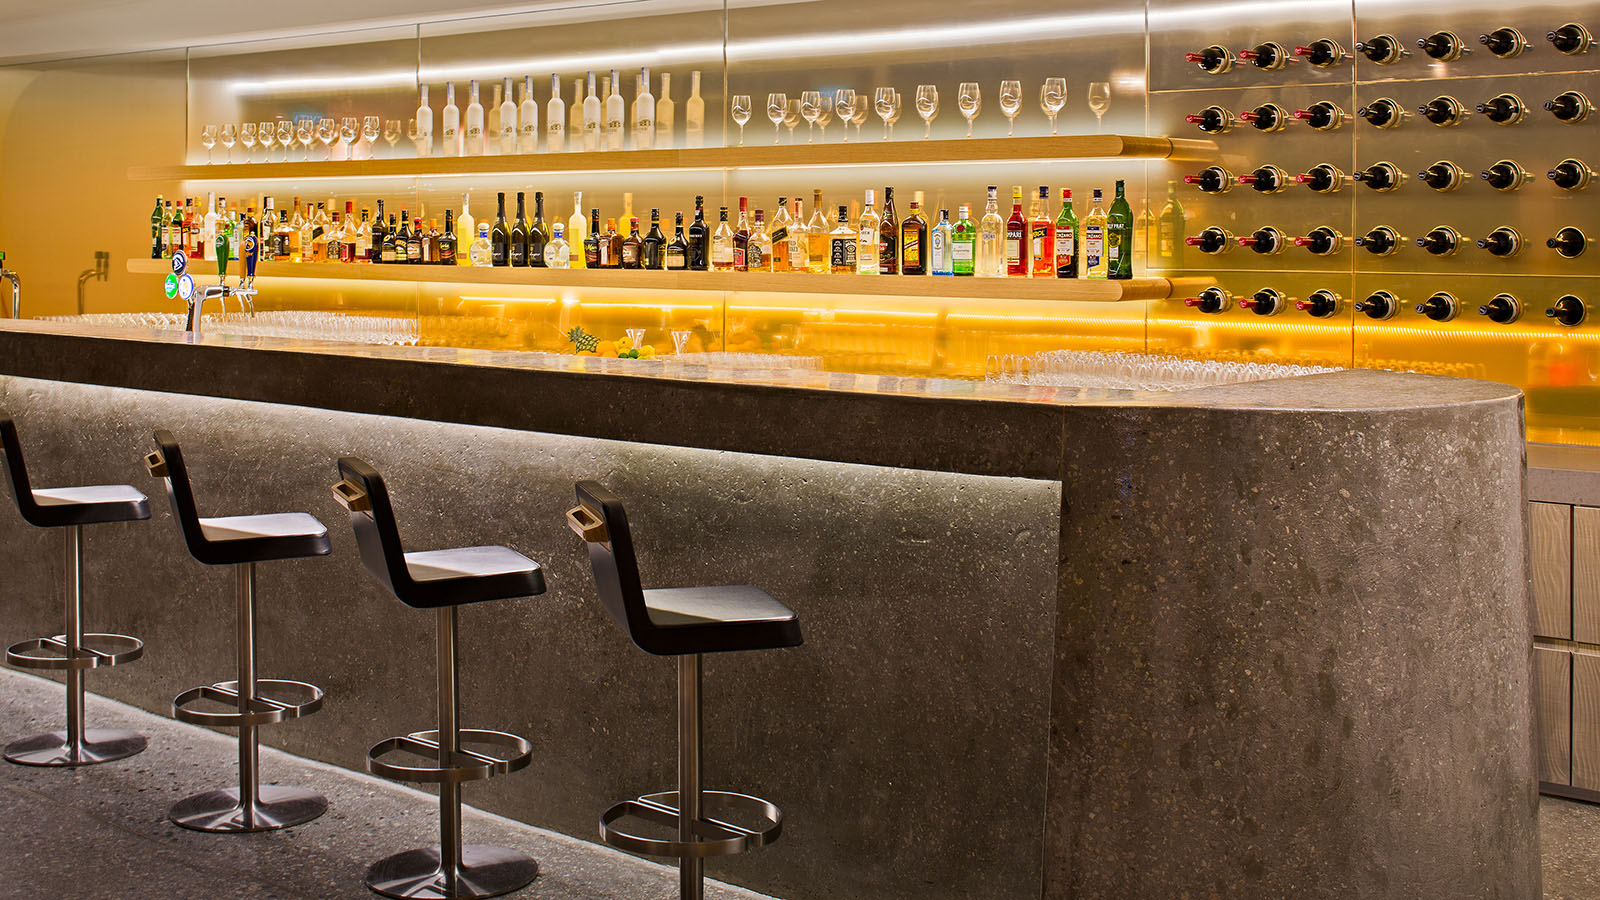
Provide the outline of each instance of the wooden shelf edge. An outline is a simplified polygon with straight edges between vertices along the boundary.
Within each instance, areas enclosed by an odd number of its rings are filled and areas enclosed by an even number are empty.
[[[675,170],[679,169],[732,170],[748,168],[978,162],[1027,160],[1116,159],[1196,160],[1216,155],[1216,144],[1208,140],[1129,135],[1099,134],[1009,138],[982,138],[930,141],[878,141],[809,145],[759,145],[671,150],[541,153],[498,156],[164,166],[129,166],[126,177],[133,181],[222,181],[446,176],[508,173]]]
[[[997,279],[900,276],[821,275],[786,273],[675,272],[632,270],[556,270],[535,268],[415,266],[327,263],[277,263],[259,263],[257,278],[297,278],[408,283],[467,284],[733,293],[831,294],[870,295],[894,297],[1099,302],[1133,302],[1165,299],[1173,293],[1173,283],[1163,276],[1144,277],[1127,280]],[[126,265],[129,273],[164,275],[171,271],[170,260],[128,259]],[[214,276],[215,265],[202,260],[191,266],[191,272],[201,281]],[[230,268],[230,275],[240,272],[237,263]]]

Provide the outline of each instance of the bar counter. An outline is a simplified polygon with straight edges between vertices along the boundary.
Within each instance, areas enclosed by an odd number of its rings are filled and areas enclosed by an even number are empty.
[[[326,687],[324,713],[267,735],[287,750],[355,769],[374,740],[424,725],[432,698],[425,617],[408,616],[362,572],[345,516],[329,492],[338,455],[360,454],[385,471],[408,546],[508,543],[546,566],[549,594],[462,615],[465,724],[528,735],[536,749],[529,776],[474,791],[477,805],[590,840],[609,802],[671,785],[671,663],[636,653],[597,607],[582,550],[562,521],[577,479],[596,478],[627,501],[647,585],[753,583],[799,611],[807,643],[794,651],[707,659],[706,786],[759,793],[786,810],[785,839],[765,851],[708,865],[708,874],[786,898],[1535,897],[1539,889],[1521,393],[1501,384],[1359,370],[1166,393],[1075,390],[815,372],[787,378],[519,353],[180,336],[12,321],[0,324],[0,405],[14,416],[40,483],[128,482],[157,495],[139,463],[158,427],[177,433],[200,495],[233,512],[310,511],[330,526],[334,556],[277,565],[262,574],[262,665]],[[102,526],[89,537],[86,605],[98,627],[143,637],[146,659],[96,680],[96,690],[152,710],[229,663],[229,574],[193,563],[163,502],[151,522]],[[53,631],[60,592],[59,538],[2,514],[0,536],[12,561],[0,599],[8,640]]]

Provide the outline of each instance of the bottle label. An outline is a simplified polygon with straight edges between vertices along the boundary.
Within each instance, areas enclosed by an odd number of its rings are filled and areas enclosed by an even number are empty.
[[[1094,269],[1102,265],[1105,251],[1105,237],[1103,225],[1091,224],[1084,228],[1084,263],[1087,268]]]
[[[751,270],[760,270],[766,267],[766,261],[760,247],[752,243],[746,250],[744,263],[747,268]]]
[[[551,122],[548,126],[548,134],[553,137],[561,137],[564,133],[564,123],[558,120]]]
[[[628,243],[624,243],[622,247],[621,259],[623,267],[634,268],[639,267],[639,245]]]
[[[1022,253],[1023,239],[1021,233],[1014,231],[1008,231],[1004,243],[1004,260],[1007,266],[1020,266],[1022,262]]]
[[[605,124],[606,130],[609,132],[619,132],[622,127],[622,122],[617,120],[608,120]]]
[[[478,139],[482,136],[483,132],[482,128],[474,126],[467,129],[467,137],[474,140]]]
[[[897,242],[893,236],[884,237],[880,233],[879,256],[880,274],[894,274],[898,268],[898,256],[896,250]]]
[[[930,236],[930,263],[934,272],[943,272],[950,271],[951,263],[949,251],[948,239],[943,231],[936,228]]]
[[[1108,228],[1105,237],[1106,250],[1105,254],[1108,267],[1115,269],[1118,265],[1122,252],[1123,236],[1119,228]]]
[[[856,265],[857,257],[856,241],[848,237],[832,238],[830,250],[830,262],[832,267],[854,269]]]
[[[771,238],[775,245],[787,241],[789,233],[787,227],[781,227],[773,230]]]
[[[712,262],[713,266],[725,268],[734,266],[734,252],[731,246],[719,243],[713,246],[712,257]]]
[[[902,235],[901,242],[901,248],[902,256],[906,264],[912,266],[919,266],[922,248],[918,235],[914,232],[907,232]]]
[[[669,245],[666,250],[665,259],[665,268],[681,270],[686,268],[687,262],[685,251],[682,247]]]
[[[747,268],[747,253],[746,249],[735,246],[732,252],[732,264],[735,269],[743,269]]]
[[[951,254],[953,262],[971,264],[974,258],[975,250],[975,243],[971,238],[953,240],[951,246]]]
[[[514,241],[510,246],[510,265],[515,266],[525,266],[527,258],[525,245]]]
[[[1031,231],[1031,259],[1047,259],[1050,255],[1047,251],[1046,245],[1048,237],[1048,229],[1042,225],[1035,225]]]

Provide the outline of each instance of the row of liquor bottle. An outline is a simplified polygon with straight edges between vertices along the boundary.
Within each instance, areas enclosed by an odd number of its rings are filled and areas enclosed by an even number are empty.
[[[1263,226],[1237,238],[1224,227],[1212,225],[1184,239],[1185,243],[1209,255],[1223,254],[1236,246],[1246,247],[1258,254],[1268,256],[1280,254],[1291,246],[1303,248],[1315,256],[1332,256],[1351,244],[1377,256],[1390,256],[1412,243],[1433,257],[1452,257],[1464,248],[1474,246],[1495,257],[1506,259],[1519,256],[1532,242],[1516,228],[1508,225],[1498,226],[1474,241],[1452,225],[1439,224],[1411,242],[1390,225],[1379,225],[1349,241],[1332,226],[1318,226],[1305,235],[1292,236],[1272,225]],[[1565,259],[1573,259],[1585,254],[1588,237],[1577,226],[1563,226],[1544,241],[1546,247]]]
[[[1214,104],[1184,117],[1186,122],[1211,135],[1228,134],[1241,122],[1262,133],[1283,132],[1292,122],[1302,122],[1313,131],[1332,132],[1339,130],[1350,118],[1335,101],[1322,100],[1292,111],[1269,101],[1236,115],[1227,107]],[[1474,106],[1464,103],[1451,95],[1440,95],[1415,108],[1424,121],[1441,128],[1455,127],[1467,121],[1475,111],[1493,124],[1507,126],[1524,123],[1532,107],[1516,93],[1504,92]],[[1595,106],[1583,92],[1567,89],[1541,104],[1560,123],[1575,124],[1587,121]],[[1392,129],[1402,126],[1413,114],[1398,101],[1388,97],[1381,97],[1358,108],[1355,116],[1380,129]]]
[[[1262,194],[1279,194],[1297,183],[1316,193],[1329,194],[1340,192],[1348,183],[1359,183],[1380,194],[1399,190],[1408,180],[1408,173],[1393,161],[1383,160],[1349,174],[1330,163],[1320,163],[1301,173],[1291,174],[1277,165],[1265,164],[1246,174],[1237,175],[1223,166],[1210,166],[1195,174],[1183,176],[1183,182],[1209,194],[1226,194],[1238,185],[1245,185]],[[1536,175],[1516,160],[1502,158],[1476,173],[1485,185],[1502,192],[1518,191],[1536,179]],[[1474,176],[1468,168],[1451,160],[1437,160],[1415,175],[1421,183],[1439,193],[1456,191],[1466,185]],[[1557,187],[1568,192],[1584,191],[1595,182],[1598,173],[1582,160],[1567,157],[1551,166],[1544,175]]]
[[[1212,45],[1200,50],[1185,53],[1185,59],[1209,74],[1224,74],[1233,70],[1237,62],[1247,63],[1259,70],[1280,71],[1302,62],[1321,69],[1334,68],[1353,58],[1335,38],[1324,38],[1292,48],[1275,41],[1263,42],[1235,54],[1222,45]],[[1440,30],[1415,40],[1415,45],[1431,62],[1453,62],[1471,54],[1474,49],[1468,40],[1450,30]],[[1504,26],[1478,34],[1476,41],[1496,57],[1504,59],[1516,58],[1533,51],[1533,43],[1516,27]],[[1404,41],[1390,33],[1381,33],[1354,45],[1354,50],[1370,63],[1393,66],[1412,55]],[[1545,32],[1545,38],[1558,53],[1570,56],[1585,54],[1596,44],[1592,34],[1580,23],[1570,22]]]
[[[1238,296],[1218,285],[1212,285],[1183,300],[1185,305],[1205,314],[1221,314],[1235,308],[1248,310],[1259,316],[1275,316],[1293,307],[1314,318],[1328,319],[1341,315],[1347,307],[1342,296],[1334,290],[1318,289],[1301,298],[1294,298],[1274,287],[1264,287],[1250,294]],[[1472,306],[1448,291],[1438,291],[1410,305],[1391,290],[1378,290],[1348,306],[1351,310],[1373,320],[1389,320],[1409,306],[1416,314],[1437,322],[1451,322]],[[1501,291],[1476,307],[1477,313],[1495,324],[1509,324],[1520,321],[1530,305],[1512,293]],[[1576,294],[1563,294],[1543,308],[1544,317],[1561,326],[1578,327],[1588,321],[1589,304]]]
[[[652,209],[644,229],[627,193],[622,217],[602,220],[598,207],[584,211],[581,191],[574,195],[572,215],[564,226],[554,215],[547,223],[544,192],[534,192],[531,220],[525,193],[517,192],[515,216],[506,217],[506,194],[499,194],[495,221],[474,221],[464,197],[460,217],[446,209],[443,226],[404,210],[385,219],[383,200],[377,201],[377,216],[347,200],[342,218],[332,201],[274,211],[274,198],[264,198],[265,215],[258,222],[253,205],[242,212],[214,196],[200,213],[192,199],[178,206],[159,197],[152,215],[152,257],[170,256],[179,247],[194,258],[205,258],[218,232],[258,235],[267,260],[580,268],[612,268],[918,275],[1131,278],[1137,231],[1175,255],[1183,240],[1184,212],[1172,189],[1159,219],[1148,214],[1135,219],[1120,180],[1109,211],[1098,188],[1092,206],[1080,220],[1069,189],[1062,189],[1060,210],[1051,210],[1049,187],[1040,186],[1025,216],[1022,186],[1014,186],[1010,218],[1002,218],[997,186],[989,186],[984,214],[974,222],[969,205],[961,204],[953,221],[947,208],[932,217],[918,191],[903,221],[896,212],[893,188],[884,188],[881,211],[874,190],[867,190],[859,214],[848,205],[824,205],[821,190],[814,191],[811,217],[805,218],[800,198],[780,198],[770,222],[760,207],[751,212],[748,198],[740,198],[735,222],[723,206],[715,226],[707,221],[703,197],[697,197],[691,222],[676,211],[672,239],[663,232],[660,209]]]

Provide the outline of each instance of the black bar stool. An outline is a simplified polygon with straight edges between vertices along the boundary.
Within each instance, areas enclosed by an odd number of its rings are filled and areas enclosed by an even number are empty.
[[[449,900],[490,897],[516,890],[532,882],[539,872],[535,859],[513,850],[485,845],[462,845],[461,783],[507,774],[529,766],[533,746],[523,738],[503,732],[459,727],[457,607],[464,604],[537,595],[546,589],[539,564],[506,547],[488,546],[405,553],[382,476],[363,460],[347,457],[339,461],[340,480],[332,490],[349,514],[364,566],[400,601],[413,608],[437,611],[437,729],[384,739],[369,750],[367,764],[370,773],[398,781],[439,784],[440,846],[409,850],[378,861],[369,868],[364,882],[375,893],[394,898],[445,898]],[[384,761],[393,752],[431,758],[431,764],[416,766]],[[506,756],[469,748],[463,744],[509,752]]]
[[[568,512],[568,524],[586,543],[601,603],[641,649],[653,654],[678,657],[678,790],[645,795],[615,805],[602,814],[599,831],[606,844],[635,853],[679,858],[681,899],[701,900],[703,893],[703,857],[736,855],[774,842],[781,834],[782,814],[777,806],[760,798],[733,792],[703,790],[701,778],[701,654],[800,646],[803,641],[796,613],[757,587],[731,586],[642,589],[625,510],[620,500],[596,482],[586,481],[576,485],[577,506]],[[630,817],[677,829],[677,840],[655,840],[622,831],[616,823]],[[713,811],[733,812],[736,818],[760,819],[761,826],[753,830],[711,815]]]
[[[307,513],[287,513],[217,518],[199,518],[182,454],[173,434],[163,429],[153,435],[159,449],[144,458],[150,474],[164,479],[167,493],[191,555],[205,565],[234,565],[237,575],[237,679],[187,690],[173,699],[173,717],[190,724],[238,728],[239,786],[195,795],[178,802],[169,810],[169,819],[184,828],[215,833],[248,833],[285,828],[315,819],[327,810],[324,796],[301,788],[259,784],[259,727],[313,714],[322,707],[323,692],[314,685],[292,680],[256,678],[256,643],[255,566],[259,562],[329,555],[331,547],[325,525]],[[231,705],[237,711],[217,712],[192,706],[202,702]]]
[[[124,730],[84,729],[85,675],[88,669],[116,666],[142,657],[143,642],[125,635],[84,633],[82,623],[83,525],[149,519],[148,498],[129,484],[39,489],[32,489],[14,422],[0,411],[0,443],[6,455],[8,478],[22,518],[32,526],[62,528],[65,538],[65,628],[63,634],[21,642],[6,649],[6,661],[17,667],[65,671],[67,702],[67,729],[33,736],[9,744],[4,752],[5,759],[22,765],[75,767],[123,759],[146,749],[145,736]]]

